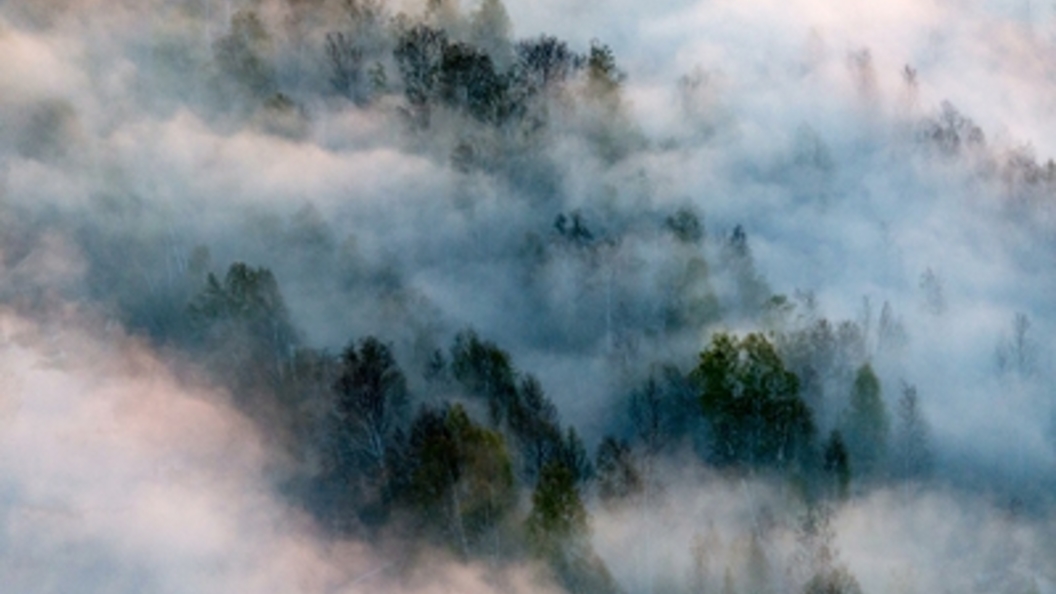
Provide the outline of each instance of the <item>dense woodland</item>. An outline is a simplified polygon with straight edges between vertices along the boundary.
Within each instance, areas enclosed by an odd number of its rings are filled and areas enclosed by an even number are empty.
[[[445,312],[413,281],[407,259],[361,248],[353,233],[321,215],[309,194],[295,210],[252,214],[251,250],[148,230],[168,215],[132,196],[97,195],[88,204],[115,223],[105,228],[4,202],[2,255],[9,265],[30,252],[35,239],[57,231],[84,252],[84,285],[76,295],[172,360],[220,385],[276,452],[275,489],[331,538],[383,543],[404,569],[437,552],[459,563],[478,563],[496,569],[530,562],[565,592],[638,591],[616,580],[592,541],[595,515],[631,513],[657,505],[690,476],[736,485],[767,484],[779,500],[732,542],[710,538],[704,525],[691,551],[692,573],[652,581],[647,591],[834,594],[863,592],[840,556],[830,520],[840,507],[881,489],[913,494],[937,485],[960,488],[943,472],[923,402],[929,398],[910,378],[880,371],[903,354],[913,334],[892,302],[866,299],[851,320],[827,315],[810,289],[774,290],[755,262],[752,229],[739,224],[709,226],[709,203],[690,198],[675,206],[640,200],[632,206],[606,198],[612,189],[600,186],[587,202],[566,201],[561,147],[571,142],[589,155],[590,167],[619,169],[637,154],[667,150],[640,130],[628,113],[621,59],[600,39],[583,48],[549,35],[516,39],[501,0],[485,0],[465,11],[447,0],[430,0],[415,13],[398,12],[377,0],[289,0],[236,7],[206,49],[161,44],[150,56],[161,67],[198,72],[174,100],[218,128],[246,127],[295,142],[306,139],[316,110],[364,112],[384,122],[400,147],[463,180],[486,180],[508,190],[496,209],[510,214],[469,230],[485,248],[413,255],[447,274],[444,260],[487,262],[514,288],[485,296],[509,319],[482,326]],[[1029,150],[1009,154],[990,149],[982,129],[948,102],[910,122],[907,142],[940,163],[964,163],[974,177],[1009,189],[1011,218],[1053,190],[1056,165],[1038,163]],[[1040,354],[1027,313],[1017,313],[994,349],[994,373],[1015,381],[1031,381]],[[796,175],[773,182],[806,187],[830,173],[833,157],[808,128],[797,136]],[[548,378],[546,365],[524,365],[515,353],[545,352],[583,362],[594,392],[579,397],[566,372]],[[18,289],[0,288],[0,298],[22,312],[47,311],[65,296],[27,281]],[[929,267],[914,280],[924,316],[944,316],[949,297],[940,276]],[[997,490],[994,500],[1016,513],[1036,513],[1048,503],[1045,493],[1020,496]],[[344,332],[346,315],[366,320],[338,344],[312,337],[299,315],[309,309],[312,325]],[[867,49],[849,59],[851,74],[868,83],[872,59]],[[690,101],[702,80],[688,75],[678,85]],[[190,23],[203,19],[204,4],[174,14]],[[916,70],[907,65],[902,76],[907,93],[918,85]],[[600,398],[585,419],[573,403]],[[36,146],[45,160],[62,147]]]

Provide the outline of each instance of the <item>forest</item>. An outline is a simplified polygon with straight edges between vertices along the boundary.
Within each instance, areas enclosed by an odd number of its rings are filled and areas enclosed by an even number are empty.
[[[1056,593],[1056,405],[1052,356],[1056,172],[1048,126],[1056,16],[936,0],[923,8],[871,12],[872,25],[801,2],[747,8],[680,0],[654,8],[489,0],[205,0],[126,2],[53,0],[0,5],[0,43],[10,67],[0,81],[0,576],[17,592],[468,592],[814,594],[949,592]],[[995,40],[982,50],[971,39],[982,30]]]

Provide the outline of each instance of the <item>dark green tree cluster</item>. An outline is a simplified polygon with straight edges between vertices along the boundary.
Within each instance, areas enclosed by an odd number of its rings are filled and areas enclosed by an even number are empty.
[[[342,97],[363,110],[376,105],[396,106],[423,142],[444,142],[456,167],[465,171],[485,167],[495,172],[500,161],[520,160],[520,167],[509,165],[511,176],[524,169],[525,160],[547,160],[532,152],[556,113],[591,112],[587,133],[603,158],[612,161],[626,152],[620,131],[629,126],[622,114],[620,89],[625,78],[610,47],[594,40],[585,51],[573,51],[567,43],[549,35],[511,40],[509,19],[501,0],[483,0],[475,10],[462,12],[454,2],[424,2],[421,11],[392,13],[389,5],[375,0],[320,0],[309,2],[287,0],[289,15],[281,24],[260,8],[245,7],[233,14],[227,30],[213,46],[211,87],[227,105],[238,107],[269,131],[303,135],[312,94]],[[439,116],[441,122],[458,122],[458,138],[447,139],[445,126],[433,126]]]
[[[351,343],[337,355],[305,348],[296,349],[266,390],[250,390],[242,404],[248,410],[285,397],[284,418],[294,452],[303,460],[303,474],[288,489],[328,527],[337,533],[368,535],[388,532],[406,537],[409,541],[447,548],[463,559],[513,560],[527,554],[542,560],[560,583],[577,592],[615,592],[606,568],[591,549],[584,493],[594,469],[574,428],[562,426],[557,410],[536,378],[516,371],[507,352],[468,330],[457,335],[446,357],[438,351],[427,369],[424,386],[431,394],[413,394],[390,346],[371,336]],[[281,302],[270,273],[237,264],[224,284],[211,277],[190,308],[192,317],[215,325],[267,317]],[[413,401],[428,402],[410,414]],[[282,425],[274,419],[266,420],[269,428]]]
[[[302,467],[288,492],[338,534],[394,534],[447,549],[463,559],[513,560],[529,554],[543,562],[569,591],[615,592],[611,575],[591,548],[589,504],[592,497],[611,510],[627,504],[650,506],[662,493],[657,465],[666,457],[696,451],[708,465],[728,471],[759,473],[803,484],[810,507],[849,498],[852,485],[863,488],[890,476],[919,481],[927,466],[927,427],[921,415],[915,389],[906,385],[892,431],[877,373],[865,362],[845,381],[841,408],[824,427],[827,437],[821,441],[814,410],[804,398],[801,378],[785,363],[784,352],[803,369],[845,367],[860,358],[858,333],[811,320],[794,330],[773,322],[783,333],[714,334],[688,373],[673,365],[656,366],[628,396],[591,460],[574,427],[565,425],[539,379],[516,368],[509,353],[470,330],[456,334],[447,350],[435,350],[420,378],[407,378],[391,346],[371,336],[351,342],[337,354],[304,347],[291,323],[273,273],[236,262],[222,279],[208,273],[186,311],[194,331],[187,345],[212,354],[219,377],[227,377],[240,405],[278,434]],[[842,568],[819,569],[805,585],[808,592],[855,591],[853,578]],[[693,242],[699,231],[690,216],[679,216],[667,222]],[[790,308],[772,298],[771,312],[788,318]],[[584,223],[563,221],[566,231]]]
[[[500,554],[503,550],[500,529],[517,501],[512,463],[503,435],[474,422],[459,404],[438,408],[423,408],[412,421],[407,438],[392,448],[389,458],[391,476],[386,487],[388,497],[396,510],[411,518],[412,526],[422,534],[434,537],[441,544],[451,546],[465,557],[486,552],[484,548],[492,546],[491,554]]]
[[[583,445],[574,428],[562,430],[556,408],[543,391],[540,382],[531,375],[521,375],[512,366],[509,355],[492,342],[480,339],[472,330],[457,335],[451,349],[450,362],[451,375],[471,398],[485,401],[491,424],[507,432],[517,446],[517,456],[525,479],[534,480],[546,465],[556,462],[570,470],[578,484],[589,477],[592,470]]]
[[[513,42],[503,39],[492,40],[491,48],[453,37],[441,27],[426,23],[417,23],[398,31],[393,53],[412,121],[422,127],[428,127],[432,111],[438,106],[446,107],[488,125],[499,126],[523,122],[529,114],[540,115],[533,105],[564,86],[577,72],[586,72],[588,97],[603,97],[610,101],[616,96],[623,75],[617,70],[612,52],[607,46],[595,43],[587,56],[576,54],[565,43],[551,36],[546,36]],[[512,56],[509,60],[497,61],[496,54]],[[501,50],[494,49],[496,44],[501,44]]]
[[[700,356],[700,362],[693,372],[693,378],[701,387],[701,405],[712,431],[712,455],[715,462],[724,465],[746,465],[750,467],[786,467],[803,461],[810,453],[815,428],[809,408],[799,396],[799,379],[786,369],[772,343],[761,334],[753,333],[740,339],[721,332],[713,337],[709,346]]]

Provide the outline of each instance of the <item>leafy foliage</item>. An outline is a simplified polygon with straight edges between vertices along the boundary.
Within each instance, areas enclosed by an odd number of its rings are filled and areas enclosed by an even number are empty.
[[[498,433],[475,424],[460,405],[436,409],[423,408],[412,423],[401,467],[391,486],[391,496],[414,514],[420,524],[441,536],[464,554],[479,546],[485,536],[499,524],[515,502],[515,487],[512,465],[503,437]]]
[[[373,337],[368,337],[360,342],[358,348],[353,344],[349,345],[341,355],[341,372],[334,385],[337,396],[336,409],[342,428],[342,449],[351,450],[352,454],[365,459],[360,467],[384,469],[387,445],[402,422],[406,412],[408,396],[405,379],[388,347]]]
[[[700,361],[692,375],[701,387],[700,399],[703,412],[712,426],[712,454],[715,461],[723,465],[768,466],[786,466],[807,455],[815,431],[808,406],[798,396],[799,379],[786,369],[773,346],[763,335],[754,333],[740,339],[724,333],[714,335],[708,348],[700,354]]]
[[[626,442],[617,440],[610,436],[606,436],[598,447],[596,456],[597,482],[596,488],[598,496],[603,503],[613,504],[637,495],[643,490],[643,481],[636,467],[630,447]]]
[[[855,378],[843,424],[852,463],[861,477],[874,478],[884,465],[890,429],[890,421],[881,393],[880,382],[870,365],[864,364],[858,371]]]

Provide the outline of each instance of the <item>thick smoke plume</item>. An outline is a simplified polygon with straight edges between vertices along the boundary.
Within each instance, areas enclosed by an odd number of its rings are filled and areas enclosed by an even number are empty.
[[[494,591],[755,592],[1056,592],[1054,356],[1056,133],[1051,115],[1056,13],[1035,3],[932,0],[912,3],[700,2],[261,0],[48,1],[0,3],[0,333],[0,582],[16,592],[490,592]],[[746,372],[767,371],[767,387],[810,420],[769,446],[706,375],[726,337]],[[439,435],[463,446],[462,457],[424,490],[428,444]],[[356,402],[376,367],[383,409]],[[565,524],[539,511],[564,488]],[[742,379],[730,398],[753,389]]]

